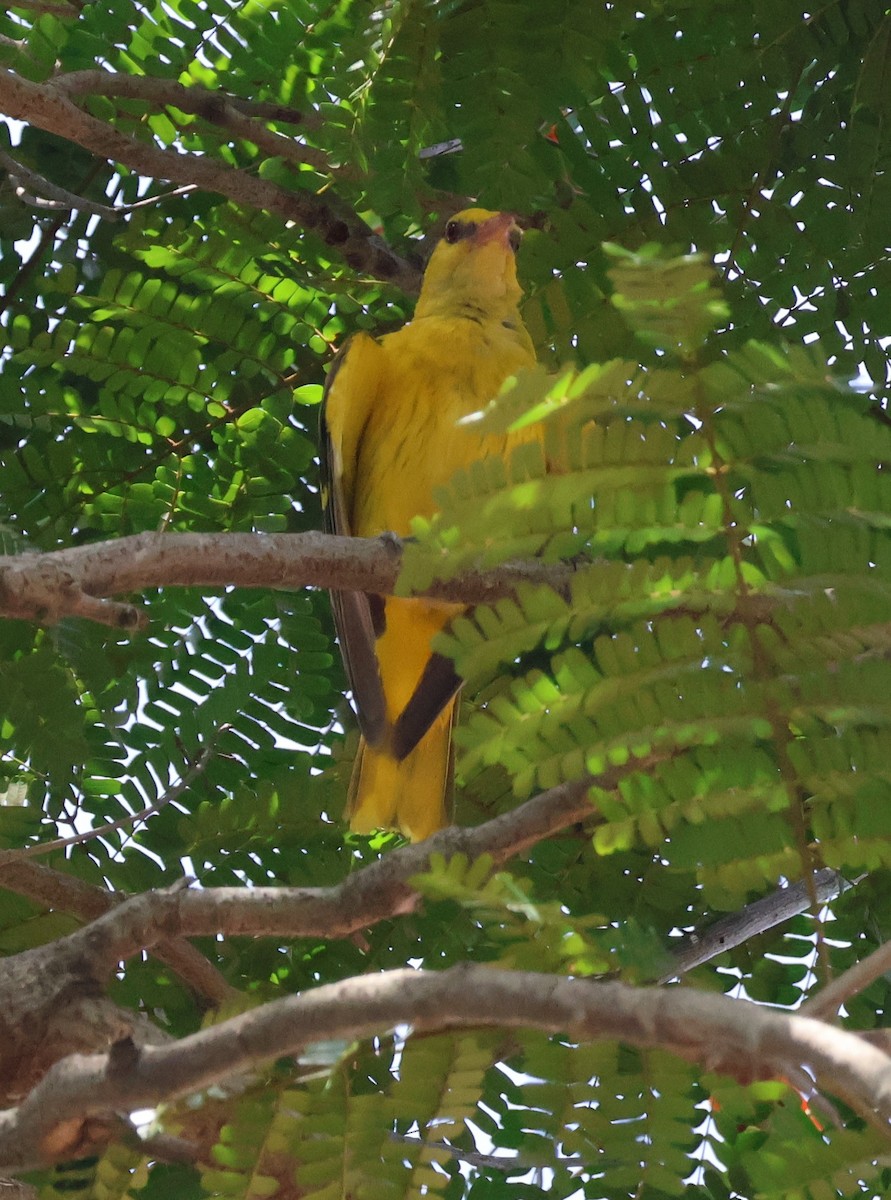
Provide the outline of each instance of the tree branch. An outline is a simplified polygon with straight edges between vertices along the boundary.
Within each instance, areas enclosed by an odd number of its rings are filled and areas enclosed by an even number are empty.
[[[414,1149],[422,1149],[427,1152],[432,1151],[474,1167],[498,1171],[512,1175],[529,1172],[542,1164],[537,1161],[526,1161],[516,1150],[509,1154],[497,1155],[486,1154],[456,1146],[444,1141],[435,1141],[393,1132],[390,1136],[390,1140]],[[567,1162],[571,1160],[554,1147],[554,1161]],[[0,1195],[0,1200],[6,1199]]]
[[[15,189],[15,196],[24,203],[44,211],[68,211],[75,209],[111,220],[117,220],[126,209],[118,210],[110,206],[95,202],[52,183],[43,176],[4,152],[0,150],[0,164],[6,171]]]
[[[148,949],[211,1003],[220,1003],[232,994],[228,983],[185,938],[198,936],[347,937],[391,917],[414,911],[420,898],[410,881],[429,870],[432,855],[463,855],[471,861],[488,854],[495,869],[566,827],[589,820],[596,815],[587,794],[591,786],[612,791],[629,771],[646,771],[658,760],[654,757],[629,763],[597,778],[564,783],[477,827],[448,827],[420,844],[401,847],[327,888],[261,887],[157,890],[126,900],[67,875],[17,857],[0,864],[0,886],[51,908],[64,910],[96,924],[96,929],[76,931],[70,938],[83,941],[92,976],[101,981],[121,961]],[[794,884],[718,922],[676,953],[674,967],[663,979],[673,978],[807,909],[809,900],[802,884]],[[825,872],[816,881],[824,901],[842,889],[835,872]],[[807,1003],[821,1016],[831,1007],[829,990]],[[847,973],[837,984],[844,989]]]
[[[28,898],[46,908],[69,913],[85,921],[92,921],[118,907],[126,898],[35,862],[18,860],[0,865],[0,888]],[[185,984],[208,1005],[217,1006],[232,996],[235,991],[218,970],[191,943],[180,937],[158,940],[151,953],[182,979]]]
[[[662,995],[626,987],[469,967],[427,977],[412,971],[393,973],[391,992],[384,977],[356,979],[266,1007],[171,1046],[139,1049],[127,1039],[108,1055],[72,1056],[54,1066],[21,1106],[0,1115],[0,1166],[15,1169],[93,1152],[116,1134],[107,1114],[152,1104],[217,1083],[228,1075],[317,1040],[362,1036],[407,1021],[423,1032],[480,1025],[540,1028],[578,1038],[616,1037],[637,1045],[659,1046],[741,1079],[782,1076],[809,1090],[808,1069],[859,1112],[886,1128],[891,1118],[891,1068],[882,1048],[797,1015],[771,1012],[744,1002],[669,989]],[[398,849],[331,888],[175,889],[146,894],[119,904],[86,928],[54,943],[55,961],[100,984],[123,958],[185,936],[218,934],[283,937],[344,937],[382,918],[413,910],[419,899],[410,881],[429,868],[431,855],[491,855],[493,868],[550,834],[591,816],[589,786],[611,789],[631,770],[647,770],[654,761],[641,759],[597,778],[563,784],[476,828],[449,828],[418,845]],[[423,976],[421,994],[413,990]]]
[[[861,961],[856,963],[835,980],[805,1001],[800,1010],[803,1014],[819,1019],[834,1020],[842,1006],[847,1000],[861,992],[877,979],[891,971],[891,942],[886,942]],[[882,1031],[887,1035],[889,1031]]]
[[[81,110],[67,94],[63,75],[61,88],[54,81],[35,83],[6,68],[0,70],[0,109],[13,119],[24,121],[76,143],[95,154],[146,176],[184,184],[193,184],[209,192],[222,194],[237,204],[274,213],[316,234],[355,270],[363,271],[410,294],[418,293],[421,271],[393,252],[343,201],[330,191],[318,195],[308,191],[290,192],[268,181],[205,156],[187,154],[141,142]],[[184,98],[176,90],[173,104]]]
[[[244,116],[260,121],[273,121],[296,125],[315,130],[324,129],[324,120],[315,112],[295,109],[278,103],[250,100],[231,94],[205,88],[198,84],[184,85],[172,80],[143,75],[131,75],[99,69],[87,69],[56,75],[52,81],[53,86],[68,96],[97,95],[141,100],[157,107],[170,105],[182,111],[192,113],[212,122],[218,120],[223,109],[232,108]]]
[[[53,3],[48,0],[16,0],[15,7],[24,9],[41,14],[47,13],[62,18],[71,18],[77,16],[79,8],[71,4]]]
[[[891,1061],[885,1053],[857,1036],[799,1015],[772,1010],[747,1001],[681,989],[636,989],[617,982],[596,982],[466,964],[439,973],[404,969],[327,984],[305,994],[283,998],[167,1045],[138,1048],[126,1039],[104,1054],[74,1055],[56,1064],[18,1107],[0,1112],[0,1164],[7,1170],[21,1170],[92,1153],[109,1138],[109,1114],[158,1104],[212,1086],[233,1075],[323,1040],[365,1038],[406,1023],[420,1034],[456,1029],[485,1028],[537,1029],[581,1042],[619,1039],[633,1046],[662,1049],[745,1082],[760,1078],[799,1078],[806,1068],[817,1081],[886,1133],[891,1133]]]
[[[66,616],[79,616],[118,628],[135,628],[144,625],[143,615],[135,605],[107,601],[107,597],[158,586],[277,588],[319,587],[393,594],[401,563],[402,545],[396,538],[360,539],[309,532],[298,534],[260,534],[244,533],[190,534],[148,533],[40,554],[29,553],[0,559],[0,617],[53,623]],[[474,604],[487,603],[513,593],[520,583],[544,583],[562,592],[574,574],[572,566],[531,562],[472,572],[428,588],[422,594],[439,599]]]
[[[122,904],[79,895],[53,903],[85,917],[105,917],[93,931],[80,930],[69,936],[89,942],[90,973],[100,982],[122,961],[148,949],[185,977],[178,948],[192,949],[187,937],[231,936],[307,938],[346,938],[385,920],[414,911],[421,899],[411,881],[429,871],[433,855],[448,859],[460,853],[470,861],[489,855],[494,870],[569,826],[597,817],[588,795],[591,787],[611,792],[628,773],[648,770],[665,757],[655,755],[615,768],[601,776],[561,784],[476,827],[448,827],[421,843],[399,848],[350,875],[337,885],[321,888],[258,887],[252,888],[165,889],[144,893]],[[676,978],[739,944],[809,909],[810,900],[805,884],[796,882],[719,921],[674,953],[674,966],[658,982]],[[40,881],[15,879],[15,862],[12,879],[2,880],[10,889],[47,903],[51,900]],[[824,903],[845,887],[836,872],[825,870],[815,882]],[[820,995],[807,1003],[819,1017],[828,1010]],[[73,880],[69,882],[77,890],[89,886]],[[67,886],[69,877],[57,876]]]
[[[625,773],[646,768],[647,762],[636,761],[602,776],[564,784],[541,794],[512,811],[474,828],[450,827],[417,844],[395,850],[331,887],[309,888],[270,887],[172,888],[144,893],[112,907],[88,926],[57,942],[73,960],[82,962],[82,972],[101,985],[121,962],[170,938],[217,935],[263,937],[344,938],[382,920],[413,911],[421,898],[410,881],[429,870],[432,855],[451,857],[460,852],[472,860],[489,854],[494,868],[548,836],[595,813],[587,796],[591,786],[614,788]]]
[[[664,982],[677,977],[760,934],[808,911],[812,906],[811,891],[807,881],[800,881],[778,889],[770,894],[684,938],[672,948],[673,967],[658,982]],[[825,904],[860,880],[848,881],[838,872],[828,867],[814,873],[813,884],[819,904]]]
[[[170,107],[195,115],[243,140],[252,142],[271,155],[299,165],[307,164],[324,173],[330,173],[333,169],[324,151],[294,140],[268,128],[263,122],[268,119],[281,119],[282,110],[289,113],[289,123],[300,124],[308,128],[321,128],[323,124],[316,114],[284,109],[280,106],[251,103],[218,91],[210,91],[197,85],[187,87],[175,81],[146,76],[130,76],[98,70],[89,70],[54,76],[51,86],[68,96],[95,94],[140,100],[157,108]],[[275,118],[267,116],[270,111],[277,114]]]
[[[99,216],[106,220],[115,221],[125,214],[154,205],[167,198],[188,193],[195,189],[193,184],[162,193],[149,196],[129,204],[107,205],[90,200],[82,195],[59,186],[4,152],[0,150],[0,166],[4,166],[15,189],[16,197],[30,206],[44,211],[69,212],[74,209]]]

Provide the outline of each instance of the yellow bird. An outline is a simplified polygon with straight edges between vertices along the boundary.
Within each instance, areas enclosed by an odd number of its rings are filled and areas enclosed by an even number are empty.
[[[459,421],[484,406],[510,374],[534,364],[534,348],[517,310],[521,295],[514,264],[521,233],[513,215],[471,207],[451,219],[427,266],[413,321],[378,340],[361,333],[351,338],[337,357],[328,378],[323,409],[323,500],[328,531],[371,538],[387,531],[407,536],[413,516],[434,512],[433,492],[460,468],[483,456],[507,456],[519,437],[475,433]],[[332,601],[343,658],[363,734],[349,787],[348,810],[352,830],[365,833],[378,828],[399,828],[415,842],[424,838],[448,822],[453,774],[451,739],[461,682],[449,660],[431,650],[431,640],[463,606],[350,592],[334,592]]]

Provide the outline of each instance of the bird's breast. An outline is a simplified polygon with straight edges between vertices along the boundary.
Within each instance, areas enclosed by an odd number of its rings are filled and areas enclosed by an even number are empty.
[[[415,515],[429,515],[435,508],[433,493],[459,469],[482,456],[507,454],[508,438],[503,435],[483,435],[458,422],[485,405],[498,391],[506,377],[534,362],[524,330],[511,329],[498,322],[479,322],[466,319],[429,318],[409,325],[383,340],[386,361],[377,400],[362,435],[357,466],[357,509],[352,518],[356,534],[371,537],[387,529],[405,536]]]

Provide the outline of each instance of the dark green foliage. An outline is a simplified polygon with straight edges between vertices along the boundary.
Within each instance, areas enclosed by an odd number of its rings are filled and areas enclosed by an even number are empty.
[[[492,427],[535,426],[542,435],[507,464],[480,463],[443,489],[441,516],[418,524],[400,584],[404,591],[471,567],[536,556],[577,566],[565,596],[538,586],[456,620],[440,642],[468,681],[460,742],[458,820],[472,825],[562,781],[619,770],[620,786],[594,788],[594,834],[565,830],[491,878],[486,863],[436,862],[419,883],[426,906],[347,940],[208,939],[198,947],[252,1003],[411,961],[435,969],[466,960],[645,983],[666,974],[677,936],[823,863],[857,878],[821,927],[824,960],[839,974],[887,940],[891,923],[891,707],[887,376],[891,17],[879,1],[590,5],[587,0],[293,1],[283,5],[112,2],[11,7],[0,12],[0,65],[35,81],[100,66],[311,113],[311,123],[267,123],[309,147],[311,162],[287,161],[207,116],[109,93],[75,97],[84,111],[132,139],[229,164],[301,195],[336,195],[413,261],[433,220],[473,199],[533,219],[518,261],[541,370],[518,380],[482,414]],[[346,264],[313,233],[203,191],[176,193],[35,126],[4,128],[2,148],[51,181],[98,204],[158,199],[114,223],[79,211],[31,209],[0,179],[0,549],[6,555],[158,531],[299,531],[318,527],[315,408],[332,351],[350,331],[396,328],[411,312],[404,296]],[[383,1032],[374,1044],[325,1046],[226,1093],[169,1110],[161,1119],[200,1144],[199,1166],[148,1164],[122,1147],[40,1177],[46,1197],[396,1196],[811,1200],[889,1193],[883,1145],[843,1108],[840,1129],[783,1083],[732,1084],[657,1051],[485,1030],[420,1037]],[[332,886],[394,843],[343,834],[345,687],[323,594],[179,589],[141,596],[148,632],[128,638],[71,618],[48,630],[17,621],[0,624],[0,849],[13,849],[156,810],[45,862],[95,886],[135,893],[194,873],[203,886]],[[814,916],[762,934],[693,973],[694,984],[792,1008],[813,986]],[[151,957],[130,963],[111,994],[178,1037],[200,1026],[200,1002]],[[9,955],[68,933],[76,918],[4,891],[0,946]],[[883,978],[846,1002],[852,1029],[882,1028],[891,1000]]]

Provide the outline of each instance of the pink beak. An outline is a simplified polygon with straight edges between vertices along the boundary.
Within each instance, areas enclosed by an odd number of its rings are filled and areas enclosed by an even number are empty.
[[[497,214],[487,220],[480,225],[473,237],[474,242],[478,245],[501,239],[515,250],[519,242],[521,231],[513,213],[506,212]]]

